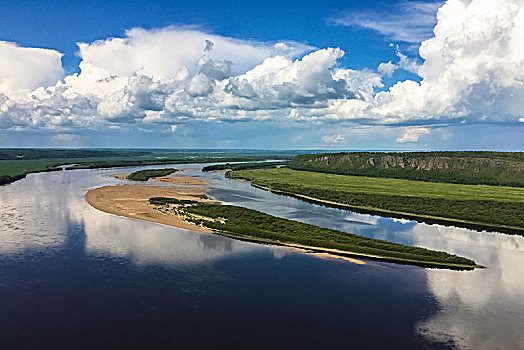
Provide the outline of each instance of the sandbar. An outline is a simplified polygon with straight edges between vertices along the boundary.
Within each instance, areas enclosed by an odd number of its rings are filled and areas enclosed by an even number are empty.
[[[107,186],[94,189],[87,192],[86,199],[89,204],[100,211],[120,216],[154,222],[203,233],[215,233],[225,235],[202,226],[195,225],[191,222],[185,220],[183,216],[175,214],[173,211],[167,212],[159,210],[158,206],[149,204],[149,198],[156,197],[164,197],[175,198],[181,200],[190,200],[202,202],[217,202],[206,198],[205,193],[207,188],[199,187],[187,187],[138,185],[124,184],[125,185]],[[309,253],[317,257],[326,259],[333,258],[340,259],[358,264],[365,264],[365,262],[355,259],[349,257],[337,256],[340,251],[323,248],[312,247],[296,244],[276,242],[256,242],[258,243],[274,245],[304,253]],[[119,178],[124,178],[129,174],[112,175]],[[257,241],[256,237],[252,239],[240,238],[240,240]]]
[[[131,174],[114,174],[109,176],[111,176],[111,177],[121,180],[127,180],[126,178]]]
[[[178,185],[205,186],[211,185],[211,183],[193,176],[177,176],[175,173],[171,175],[153,178],[154,182],[164,183]],[[124,180],[131,181],[126,178],[131,174],[114,174],[109,176],[116,178],[120,180]],[[184,171],[186,170],[181,170]]]
[[[166,183],[178,185],[183,185],[204,186],[208,186],[212,184],[196,177],[192,177],[188,176],[189,177],[175,176],[165,176],[163,177],[158,177],[153,179],[153,181],[162,183]]]
[[[205,192],[205,188],[193,188],[167,187],[140,185],[127,185],[106,186],[88,191],[86,195],[86,199],[90,205],[97,209],[107,213],[132,218],[155,222],[195,231],[207,233],[212,233],[210,229],[196,225],[190,222],[185,221],[183,217],[172,213],[165,213],[157,209],[157,207],[149,204],[149,198],[154,197],[167,197],[176,198],[180,200],[191,200],[203,202],[215,202],[208,199],[203,199]]]

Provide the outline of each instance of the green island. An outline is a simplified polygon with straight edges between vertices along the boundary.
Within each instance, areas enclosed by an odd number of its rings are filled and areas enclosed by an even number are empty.
[[[216,150],[212,151],[206,150],[185,151],[159,150],[152,151],[144,150],[114,150],[92,149],[40,149],[4,148],[0,151],[0,186],[25,178],[28,174],[40,172],[57,171],[63,170],[60,166],[70,164],[65,170],[106,168],[132,166],[195,163],[238,162],[246,162],[263,161],[271,159],[291,159],[296,153],[284,151],[234,151],[226,150],[222,151]]]
[[[267,169],[280,167],[288,165],[289,161],[269,161],[267,162],[253,162],[233,163],[219,164],[206,166],[202,168],[202,172],[218,171],[225,170],[236,170],[259,169]]]
[[[178,171],[178,169],[172,168],[167,168],[163,169],[150,169],[137,171],[130,174],[126,177],[127,180],[136,181],[147,181],[151,178],[154,178],[169,175]]]
[[[383,240],[369,238],[353,234],[312,225],[277,217],[257,211],[241,207],[214,203],[205,203],[187,200],[179,200],[175,198],[154,197],[149,199],[151,205],[155,205],[161,211],[183,216],[189,221],[208,228],[218,234],[237,239],[266,244],[280,245],[305,248],[312,251],[326,252],[331,254],[429,267],[457,269],[470,269],[481,267],[469,259],[444,252],[394,243]]]
[[[259,169],[231,171],[226,174],[229,178],[249,180],[251,184],[280,194],[289,195],[324,204],[366,213],[419,220],[431,223],[441,223],[477,229],[494,230],[507,233],[524,235],[524,188],[514,187],[441,183],[388,178],[340,175],[279,168],[277,169]]]

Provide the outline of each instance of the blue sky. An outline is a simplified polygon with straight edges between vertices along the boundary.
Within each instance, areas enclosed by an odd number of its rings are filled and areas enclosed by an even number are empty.
[[[440,1],[369,1],[267,1],[260,3],[241,1],[215,2],[156,1],[152,4],[140,1],[2,1],[0,8],[0,62],[0,146],[123,147],[196,147],[368,149],[493,149],[522,150],[524,136],[523,89],[521,85],[522,63],[518,42],[524,41],[521,30],[503,23],[493,23],[486,17],[507,14],[506,21],[518,28],[523,5],[520,0],[494,0],[495,11],[480,0],[466,1],[458,0]],[[438,9],[441,32],[433,34]],[[509,47],[496,46],[499,41],[509,41]],[[471,24],[473,18],[482,18],[481,25]],[[209,50],[204,50],[206,40],[210,41]],[[486,39],[473,41],[477,34]],[[482,60],[476,52],[485,52]],[[76,43],[86,43],[81,50]]]
[[[391,7],[391,1],[364,1],[304,1],[299,4],[294,1],[266,1],[258,3],[246,1],[156,1],[152,3],[141,1],[38,1],[5,1],[0,4],[0,40],[17,42],[22,46],[52,48],[64,53],[63,63],[68,72],[78,71],[79,58],[75,54],[77,50],[76,42],[90,42],[111,37],[124,35],[125,30],[135,27],[148,28],[160,28],[172,25],[197,25],[212,33],[240,39],[263,41],[275,41],[288,40],[302,42],[318,47],[341,47],[349,55],[340,62],[355,69],[374,68],[381,62],[395,58],[395,50],[388,45],[391,41],[371,30],[357,27],[350,28],[337,25],[331,20],[347,12],[356,11],[363,11],[375,8]]]

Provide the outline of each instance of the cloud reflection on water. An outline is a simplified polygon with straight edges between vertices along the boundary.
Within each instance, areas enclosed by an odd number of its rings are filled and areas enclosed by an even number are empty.
[[[524,264],[524,237],[475,231],[459,228],[421,224],[411,221],[384,218],[322,207],[252,188],[247,184],[224,179],[222,173],[202,173],[197,170],[191,173],[214,183],[212,192],[220,199],[224,198],[237,205],[244,205],[281,216],[378,238],[450,252],[471,258],[488,268],[468,272],[425,269],[429,299],[434,298],[440,306],[440,311],[416,325],[420,334],[431,339],[452,341],[460,347],[476,349],[524,348],[524,302],[524,279],[521,271]],[[127,259],[136,264],[158,264],[166,266],[188,265],[270,250],[275,258],[295,253],[291,250],[266,247],[131,219],[117,217],[97,211],[85,203],[84,194],[88,189],[109,184],[122,183],[107,176],[120,170],[106,170],[70,171],[31,175],[27,178],[0,189],[0,254],[8,256],[15,253],[58,249],[67,245],[68,235],[77,231],[85,235],[85,250],[88,255]],[[367,265],[365,272],[374,274],[373,265]]]
[[[103,254],[118,257],[128,257],[137,264],[161,264],[174,265],[193,264],[222,258],[254,251],[259,247],[254,245],[209,234],[203,234],[191,231],[163,225],[109,215],[91,208],[85,208],[83,220],[86,234],[86,251],[91,254]]]
[[[521,268],[524,264],[524,237],[484,232],[480,233],[464,229],[434,225],[415,225],[412,231],[418,245],[425,246],[467,256],[484,265],[487,268],[466,272],[427,269],[428,288],[433,294],[441,307],[441,311],[419,325],[419,331],[426,336],[439,340],[451,339],[462,349],[503,349],[524,347],[524,334],[522,330],[524,323],[524,280]]]

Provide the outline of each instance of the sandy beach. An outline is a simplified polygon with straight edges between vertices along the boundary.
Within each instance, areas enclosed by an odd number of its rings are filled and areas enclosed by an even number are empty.
[[[126,185],[116,186],[106,186],[91,190],[87,192],[86,197],[89,204],[99,210],[116,215],[160,223],[186,229],[200,232],[211,233],[209,229],[195,225],[184,220],[183,217],[170,213],[164,213],[155,208],[155,206],[149,204],[149,198],[154,197],[167,197],[176,198],[182,200],[192,200],[204,202],[214,202],[207,199],[201,199],[205,194],[205,188],[191,188],[167,187],[140,185]]]
[[[183,200],[192,200],[202,202],[215,202],[205,198],[206,187],[181,187],[171,186],[165,187],[157,186],[124,184],[115,186],[106,186],[88,191],[85,198],[91,206],[106,213],[154,222],[204,233],[214,233],[210,229],[185,221],[183,216],[177,215],[172,212],[166,213],[159,210],[156,206],[149,204],[149,198],[156,197],[168,197]],[[339,259],[358,264],[366,264],[362,260],[337,255],[339,251],[278,242],[257,242],[263,244],[270,244],[305,253],[309,253],[320,258],[329,259]],[[195,177],[167,176],[153,179],[157,182],[169,183],[171,185],[209,185],[209,183]],[[122,180],[126,179],[129,174],[116,174],[111,176]]]
[[[125,178],[131,174],[127,173],[128,174],[114,174],[109,176],[120,180],[128,180]]]

